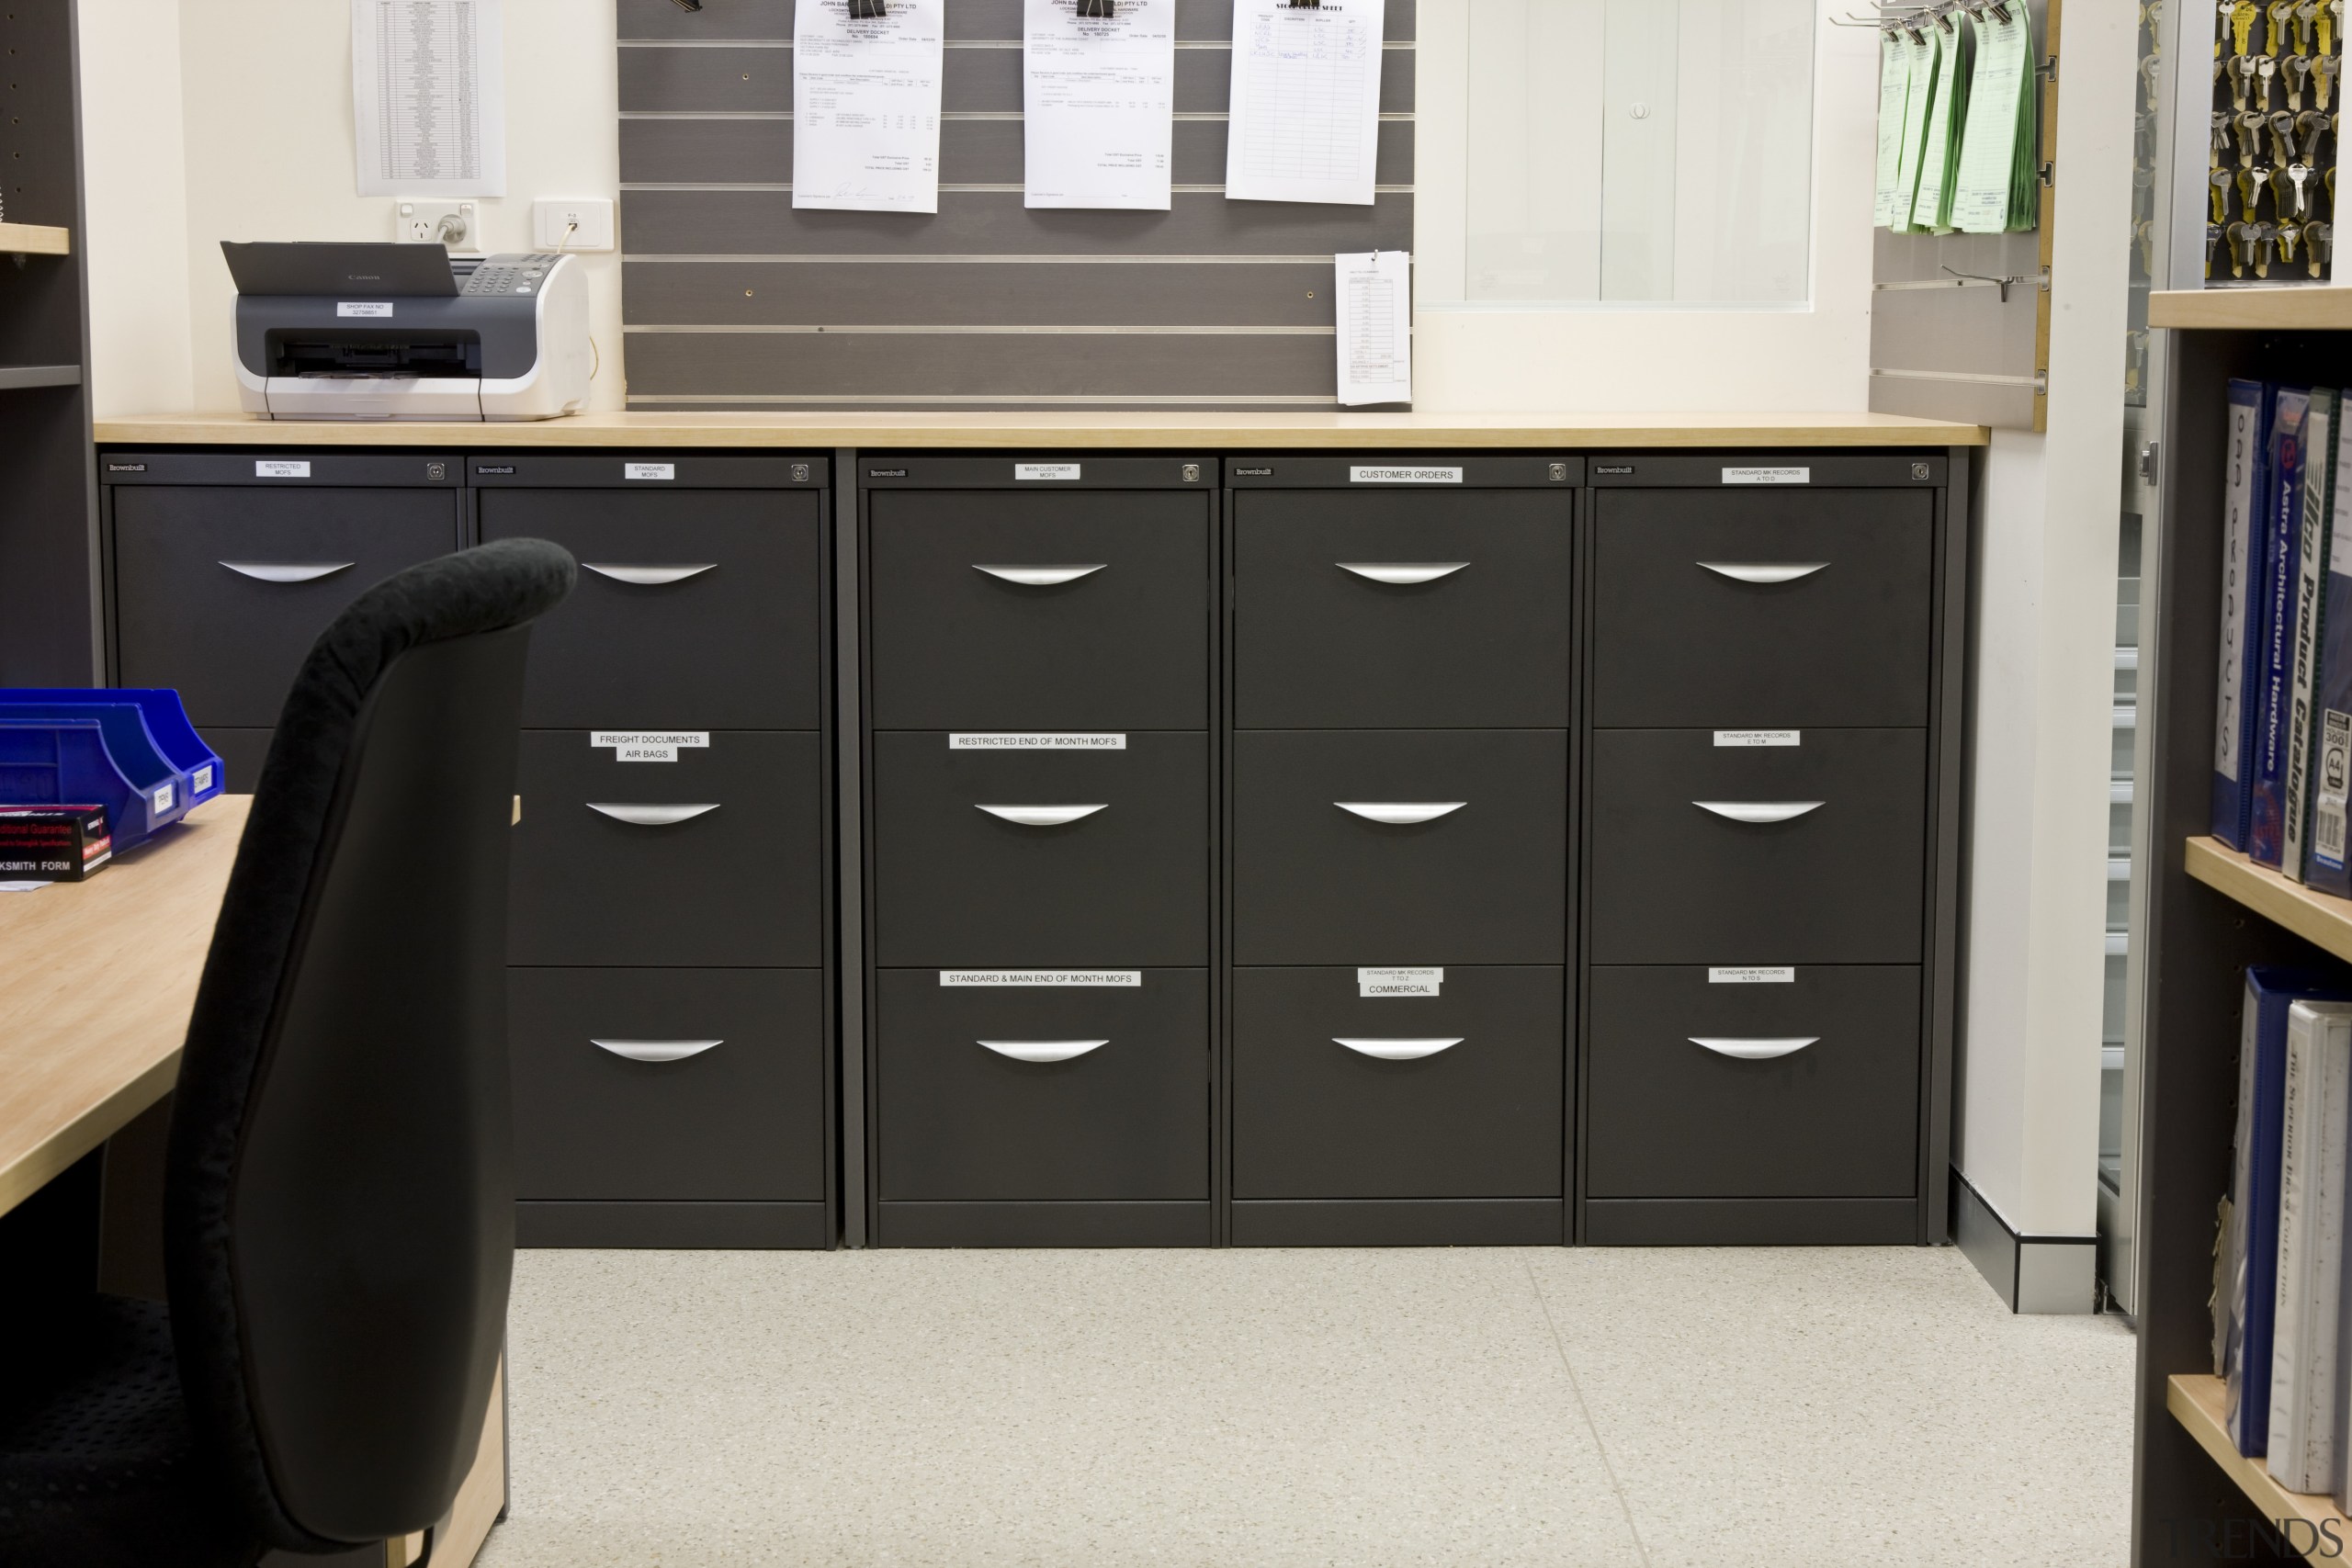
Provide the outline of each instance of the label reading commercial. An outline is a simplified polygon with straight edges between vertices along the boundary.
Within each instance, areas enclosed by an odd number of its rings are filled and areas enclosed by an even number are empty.
[[[1359,998],[1437,998],[1441,995],[1444,971],[1442,967],[1358,967]]]
[[[675,762],[680,749],[707,749],[709,745],[708,732],[620,732],[591,731],[590,743],[593,749],[613,749],[618,762]]]
[[[306,460],[280,460],[260,459],[255,461],[254,471],[257,478],[273,479],[300,479],[311,477],[311,463]]]
[[[388,319],[394,315],[394,304],[390,301],[338,301],[336,311],[338,318]]]
[[[1711,985],[1734,985],[1793,983],[1797,974],[1793,966],[1732,966],[1708,968],[1708,980]]]
[[[1810,483],[1810,467],[1775,468],[1748,467],[1722,468],[1722,483],[1728,485],[1804,485]]]
[[[1140,987],[1143,972],[1133,970],[1033,970],[976,971],[941,970],[939,982],[943,987],[982,988],[1073,988]]]
[[[653,481],[670,481],[675,479],[675,463],[624,462],[624,479],[628,480]]]
[[[1387,467],[1351,466],[1350,472],[1351,483],[1433,484],[1460,484],[1464,482],[1464,469],[1459,467]]]
[[[1801,745],[1801,730],[1713,730],[1713,745],[1717,748],[1797,747]]]
[[[1015,481],[1077,481],[1080,479],[1082,465],[1075,463],[1053,464],[1017,463],[1013,466]]]
[[[1125,750],[1127,738],[1124,733],[1071,732],[1068,733],[950,733],[948,742],[950,750],[1029,751],[1034,750]]]

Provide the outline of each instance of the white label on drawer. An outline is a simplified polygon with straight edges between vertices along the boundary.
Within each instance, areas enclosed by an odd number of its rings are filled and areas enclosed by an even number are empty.
[[[306,460],[275,460],[263,459],[254,461],[255,477],[285,479],[311,477],[311,463]]]
[[[394,304],[390,301],[339,301],[336,308],[337,318],[366,318],[389,319],[394,316]]]
[[[1810,483],[1810,467],[1788,468],[1725,468],[1721,470],[1723,483],[1726,485],[1789,484],[1802,485]]]
[[[596,731],[590,734],[591,748],[608,748],[616,750],[616,761],[628,762],[674,762],[681,748],[708,748],[708,732],[618,732]]]
[[[1734,966],[1708,968],[1709,984],[1748,984],[1793,983],[1797,974],[1793,966]]]
[[[210,764],[207,764],[195,771],[191,777],[191,784],[192,794],[200,794],[211,788],[215,774],[215,768]]]
[[[1075,463],[1050,464],[1017,463],[1013,466],[1015,481],[1079,481],[1081,478],[1082,465]]]
[[[175,785],[168,782],[154,790],[152,796],[153,809],[157,812],[167,812],[173,808],[175,796]]]
[[[628,480],[675,480],[675,463],[624,462],[624,479]]]
[[[1102,970],[1039,970],[977,971],[941,970],[940,982],[943,987],[1140,987],[1142,971]]]
[[[1125,750],[1127,739],[1124,733],[1082,732],[1047,733],[950,733],[948,742],[950,750]]]
[[[1713,746],[1719,748],[1794,747],[1801,745],[1801,730],[1713,730]]]
[[[1442,967],[1358,967],[1357,972],[1360,998],[1435,998],[1441,995],[1444,971]]]
[[[1464,469],[1459,467],[1395,467],[1351,466],[1350,473],[1351,483],[1451,484],[1464,483]]]

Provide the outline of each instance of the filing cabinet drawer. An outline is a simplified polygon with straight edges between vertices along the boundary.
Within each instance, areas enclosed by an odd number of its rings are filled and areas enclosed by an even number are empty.
[[[1244,731],[1234,736],[1233,863],[1234,962],[1244,964],[1560,964],[1565,958],[1566,737],[1558,730]]]
[[[820,711],[821,503],[816,491],[707,490],[638,492],[595,490],[503,489],[479,492],[482,538],[546,537],[573,553],[582,568],[574,592],[535,626],[523,723],[534,728],[819,728]]]
[[[1928,722],[1934,495],[1922,491],[1865,490],[1712,491],[1659,489],[1600,491],[1595,497],[1593,722],[1603,728],[1782,725],[1917,726]]]
[[[874,723],[877,728],[1204,729],[1209,722],[1211,499],[1199,493],[1103,491],[1068,492],[876,491],[869,496]]]
[[[513,831],[509,961],[524,964],[609,964],[818,965],[823,962],[824,889],[821,747],[815,732],[707,731],[707,746],[677,748],[675,761],[619,761],[615,749],[592,747],[589,730],[525,731],[520,763],[521,818]]]
[[[874,736],[875,863],[877,962],[884,964],[1047,964],[1197,965],[1209,962],[1208,832],[1211,807],[1208,737],[1200,733],[1126,732],[1124,750],[1002,752],[952,750],[945,733],[894,732]]]
[[[1917,1189],[1921,974],[1913,966],[1799,966],[1789,983],[1711,984],[1706,967],[1595,968],[1591,974],[1589,1052],[1588,1187],[1594,1198],[1796,1198],[1911,1196]]]
[[[1238,968],[1233,977],[1233,1172],[1237,1199],[1477,1198],[1559,1196],[1562,1190],[1566,1036],[1563,968],[1448,966],[1436,997],[1364,998],[1356,968]]]
[[[1538,491],[1396,492],[1256,491],[1235,496],[1235,722],[1240,728],[1561,728],[1568,725],[1572,540],[1570,495]]]
[[[453,550],[459,545],[458,497],[455,491],[321,487],[270,490],[243,486],[156,486],[114,488],[114,571],[119,684],[176,688],[198,727],[273,728],[292,680],[321,630],[362,592],[400,570]]]
[[[1797,746],[1718,746],[1711,730],[1599,731],[1592,738],[1589,868],[1592,962],[1602,964],[1743,963],[1917,963],[1920,956],[1927,800],[1926,737],[1921,730],[1805,728]]]
[[[879,1195],[885,1201],[1180,1201],[1208,1197],[1210,1038],[1207,976],[1204,970],[1145,969],[1135,987],[972,988],[943,987],[938,970],[884,970],[876,976]]]
[[[516,968],[509,971],[510,1043],[513,1063],[517,1195],[526,1200],[822,1200],[825,1190],[822,971],[793,969]]]

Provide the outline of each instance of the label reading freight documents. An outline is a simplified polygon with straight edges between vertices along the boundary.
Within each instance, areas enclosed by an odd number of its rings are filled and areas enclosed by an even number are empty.
[[[390,301],[338,301],[337,308],[337,318],[362,318],[387,319],[394,316],[394,304]]]
[[[675,762],[679,750],[686,748],[708,748],[708,732],[618,732],[591,731],[590,743],[593,748],[608,748],[616,750],[616,761],[627,762]]]
[[[1357,972],[1360,998],[1438,998],[1441,994],[1444,972],[1442,967],[1358,967]]]
[[[1787,468],[1725,468],[1722,469],[1722,483],[1726,485],[1788,484],[1804,485],[1810,482],[1810,467]]]
[[[1793,983],[1797,974],[1793,966],[1732,966],[1708,968],[1709,984],[1747,984]]]
[[[254,463],[255,477],[277,479],[311,478],[311,463],[306,460],[278,460],[260,459]]]
[[[1127,738],[1124,733],[1071,732],[1068,733],[951,733],[948,738],[950,750],[1125,750]]]
[[[1351,483],[1459,484],[1464,482],[1464,469],[1459,467],[1385,467],[1351,466],[1350,469]]]
[[[2312,857],[2331,871],[2341,871],[2345,864],[2348,795],[2352,794],[2352,716],[2328,708],[2324,712],[2313,812]]]
[[[630,480],[667,481],[675,479],[675,463],[624,462],[624,479]]]
[[[1140,987],[1142,972],[1131,970],[1038,970],[976,971],[941,970],[940,984],[944,987]]]
[[[1801,745],[1801,730],[1714,730],[1713,743],[1717,748],[1796,747]]]
[[[1081,478],[1082,465],[1076,463],[1056,464],[1015,463],[1014,468],[1015,481],[1079,481]]]

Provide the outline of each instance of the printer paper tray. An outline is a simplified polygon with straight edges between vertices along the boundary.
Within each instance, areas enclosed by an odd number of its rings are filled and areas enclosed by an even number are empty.
[[[402,419],[480,422],[483,418],[479,378],[404,377],[355,378],[272,377],[266,383],[266,410],[274,418],[373,420]]]

